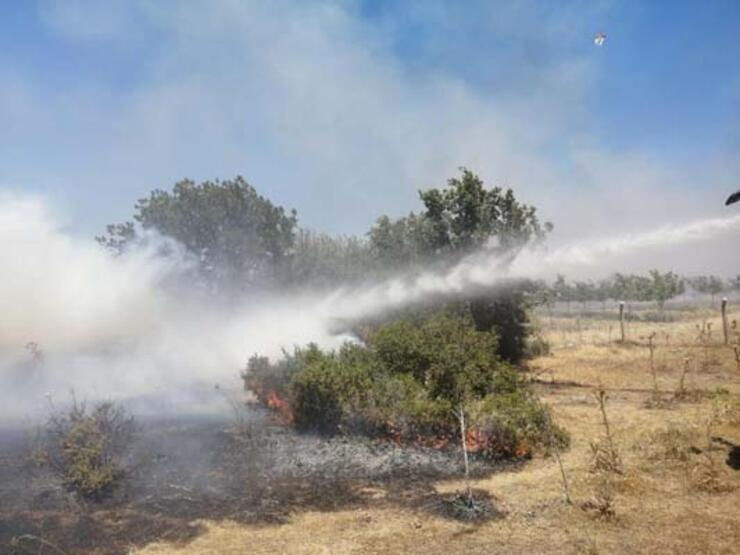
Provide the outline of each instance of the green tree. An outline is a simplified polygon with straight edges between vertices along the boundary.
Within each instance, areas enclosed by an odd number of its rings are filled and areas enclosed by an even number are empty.
[[[570,312],[570,304],[575,296],[573,287],[567,283],[566,279],[562,274],[558,274],[554,283],[553,284],[553,290],[557,299],[558,300],[566,303],[569,314]]]
[[[652,299],[656,302],[660,311],[663,311],[666,300],[670,299],[683,293],[684,291],[684,284],[682,279],[677,275],[672,272],[661,273],[657,270],[652,270],[649,272],[651,281],[652,281],[650,291]]]
[[[630,277],[632,284],[633,295],[632,300],[639,301],[647,301],[652,300],[653,296],[652,282],[650,277],[638,275],[631,275]]]
[[[733,291],[738,292],[740,292],[740,274],[739,274],[733,278],[728,279],[728,288]]]
[[[197,258],[202,274],[219,287],[237,288],[256,283],[267,283],[286,275],[285,268],[294,245],[297,220],[295,210],[289,213],[260,195],[241,176],[232,180],[197,183],[190,180],[177,182],[171,191],[155,190],[146,198],[139,200],[135,206],[134,220],[144,230],[155,230],[161,234],[175,239]],[[108,226],[106,234],[98,239],[101,244],[119,251],[136,238],[134,222]]]
[[[693,277],[687,279],[687,281],[692,288],[698,292],[703,293],[708,293],[709,289],[709,280],[708,276],[701,275]]]
[[[602,305],[602,312],[606,312],[606,301],[609,299],[614,297],[614,293],[613,291],[614,285],[612,279],[603,279],[598,282],[595,289],[595,297]]]
[[[393,221],[386,214],[380,217],[368,233],[369,245],[369,250],[374,263],[378,268],[395,269],[411,265],[419,261],[423,240],[420,236],[420,228],[417,215],[411,214],[410,216]]]
[[[116,253],[119,254],[123,253],[127,247],[137,239],[136,230],[134,222],[128,221],[121,224],[111,224],[106,226],[106,231],[104,235],[95,238],[98,243]]]
[[[420,191],[419,195],[424,207],[423,212],[393,221],[386,216],[380,217],[368,234],[373,252],[382,260],[404,265],[421,259],[425,262],[438,260],[442,257],[457,259],[475,250],[489,246],[495,238],[497,249],[503,252],[530,242],[541,241],[552,228],[550,223],[540,224],[535,208],[517,201],[512,190],[498,187],[486,189],[481,179],[469,170],[461,167],[461,177],[449,179],[446,188],[436,188]]]
[[[330,287],[360,281],[376,274],[377,267],[372,258],[367,242],[353,236],[343,236],[335,237],[322,233],[313,232],[301,229],[297,231],[288,271],[290,284],[297,286],[311,285],[317,287]]]
[[[705,276],[707,275],[700,275],[687,280],[690,286],[698,292],[710,295],[712,304],[714,304],[715,296],[724,290],[724,284],[722,279],[713,275]]]
[[[594,283],[590,282],[579,281],[575,283],[575,300],[581,302],[583,310],[585,310],[587,302],[594,299],[595,293],[594,294],[595,288]]]
[[[708,291],[711,296],[712,305],[715,301],[715,296],[723,292],[725,287],[724,283],[722,279],[713,275],[709,277],[708,287]]]
[[[534,207],[519,202],[511,189],[485,188],[482,180],[467,168],[461,168],[460,176],[448,180],[447,187],[424,190],[419,193],[424,210],[395,221],[382,216],[368,234],[371,252],[380,263],[391,265],[396,269],[406,269],[422,263],[426,267],[453,263],[470,253],[483,248],[503,254],[527,244],[542,242],[552,227],[551,223],[540,224]],[[479,330],[496,329],[499,335],[499,354],[512,363],[521,358],[528,325],[526,310],[530,285],[509,284],[493,294],[482,294],[466,301]]]

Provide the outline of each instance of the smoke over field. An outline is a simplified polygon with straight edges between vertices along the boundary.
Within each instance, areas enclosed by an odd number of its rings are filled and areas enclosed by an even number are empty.
[[[248,308],[236,304],[227,308],[214,306],[189,288],[186,295],[184,278],[191,264],[187,255],[172,242],[153,236],[142,246],[115,258],[92,241],[67,236],[39,199],[4,195],[0,200],[0,235],[5,245],[0,254],[0,267],[3,277],[0,283],[0,362],[3,385],[3,413],[23,415],[27,402],[43,401],[44,392],[64,397],[72,387],[81,397],[156,395],[159,391],[170,391],[170,401],[177,401],[177,386],[197,382],[210,384],[236,379],[247,358],[257,350],[277,356],[282,346],[297,342],[317,341],[329,345],[336,341],[323,327],[324,318],[315,300],[277,298],[251,303]]]
[[[573,276],[597,274],[604,262],[619,260],[625,267],[635,253],[660,251],[663,247],[690,242],[702,243],[740,230],[740,216],[705,220],[626,237],[587,241],[547,251],[540,247],[525,248],[505,258],[482,251],[467,257],[446,272],[424,272],[357,287],[340,288],[330,293],[305,292],[256,296],[226,306],[207,299],[188,281],[194,260],[174,242],[154,235],[119,256],[113,256],[90,240],[72,237],[63,230],[41,198],[5,194],[0,197],[0,240],[5,247],[0,252],[0,369],[3,385],[2,415],[23,416],[44,401],[45,392],[58,399],[73,389],[81,397],[135,397],[155,399],[158,410],[207,403],[213,384],[233,385],[246,361],[254,352],[278,358],[283,349],[312,342],[332,349],[348,337],[337,334],[347,323],[436,297],[455,296],[477,289],[494,287],[501,280],[551,277],[560,272]]]

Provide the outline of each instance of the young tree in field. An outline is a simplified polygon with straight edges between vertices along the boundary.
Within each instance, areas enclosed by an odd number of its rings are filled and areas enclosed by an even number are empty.
[[[177,182],[171,191],[155,190],[146,198],[139,200],[135,206],[134,220],[144,230],[155,230],[165,236],[174,238],[198,259],[201,272],[210,282],[218,286],[239,287],[250,284],[269,282],[285,276],[285,267],[294,244],[297,221],[295,210],[289,213],[262,196],[240,176],[232,180],[197,183],[190,180]],[[106,235],[97,238],[101,244],[118,251],[137,238],[133,221],[122,224],[108,226]]]
[[[689,279],[688,282],[692,288],[701,293],[710,295],[712,304],[714,304],[715,296],[724,290],[724,284],[721,278],[713,275],[706,276],[706,274]]]
[[[552,309],[556,299],[556,295],[552,287],[549,286],[545,280],[537,280],[533,282],[533,290],[531,297],[534,305],[543,305],[547,310],[549,318],[550,327],[552,328]]]
[[[708,284],[709,280],[707,276],[702,275],[689,278],[686,280],[691,287],[696,291],[700,293],[708,293]]]
[[[652,281],[650,290],[652,299],[657,303],[658,308],[662,313],[666,301],[684,292],[684,284],[682,279],[677,275],[672,272],[661,273],[657,270],[651,270],[649,273]]]
[[[653,299],[652,281],[650,277],[638,275],[631,275],[630,278],[632,282],[632,287],[633,295],[632,300],[640,302],[641,301],[649,301]]]
[[[716,276],[712,275],[709,278],[708,287],[708,291],[711,296],[711,301],[713,305],[715,301],[715,296],[723,292],[724,290],[724,283],[722,279]]]
[[[740,292],[740,274],[739,274],[733,278],[728,279],[728,289],[732,291],[739,292]]]
[[[620,301],[627,301],[633,300],[635,296],[634,281],[631,276],[619,273],[615,273],[613,280],[613,285],[612,289],[616,299]]]
[[[582,308],[585,312],[587,303],[589,300],[593,300],[594,296],[594,291],[595,287],[592,282],[576,281],[574,285],[574,295],[576,300],[582,303]]]
[[[651,300],[652,296],[651,285],[652,283],[650,278],[633,274],[628,275],[617,273],[613,279],[613,290],[616,297],[626,302],[627,309],[628,313],[631,312],[631,303],[635,302]]]
[[[553,284],[553,290],[557,299],[562,302],[566,302],[568,313],[570,313],[570,303],[574,298],[574,290],[572,286],[568,284],[564,276],[560,274],[558,274],[554,283]]]
[[[611,298],[613,298],[613,283],[610,279],[605,279],[599,281],[595,288],[595,299],[601,303],[602,307],[602,312],[606,312],[606,301]]]

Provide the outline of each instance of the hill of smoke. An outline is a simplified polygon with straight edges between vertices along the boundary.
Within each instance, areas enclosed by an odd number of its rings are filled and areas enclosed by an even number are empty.
[[[305,294],[231,303],[229,307],[214,306],[191,285],[190,262],[181,248],[153,235],[140,247],[115,258],[90,240],[74,239],[65,234],[39,198],[0,195],[0,315],[0,417],[32,412],[47,391],[57,398],[74,389],[79,397],[134,397],[155,399],[154,410],[163,410],[165,399],[172,410],[208,403],[215,383],[236,384],[239,371],[253,353],[279,357],[283,349],[313,341],[331,349],[347,338],[336,334],[337,322],[347,322],[376,315],[433,297],[460,295],[475,288],[494,286],[498,281],[522,278],[549,278],[560,272],[572,278],[598,270],[605,258],[623,260],[625,272],[632,254],[678,243],[708,240],[740,229],[740,216],[706,220],[637,235],[601,241],[586,241],[557,249],[527,248],[507,259],[484,251],[470,256],[446,272],[431,272],[397,278],[358,289],[341,289],[330,294]],[[26,345],[36,341],[43,354],[43,361],[33,359]]]

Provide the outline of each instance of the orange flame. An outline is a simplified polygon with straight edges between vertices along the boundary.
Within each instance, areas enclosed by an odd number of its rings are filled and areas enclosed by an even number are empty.
[[[288,402],[280,398],[278,394],[273,389],[267,396],[266,403],[269,408],[279,413],[282,418],[287,422],[292,422],[293,418],[292,410]]]

